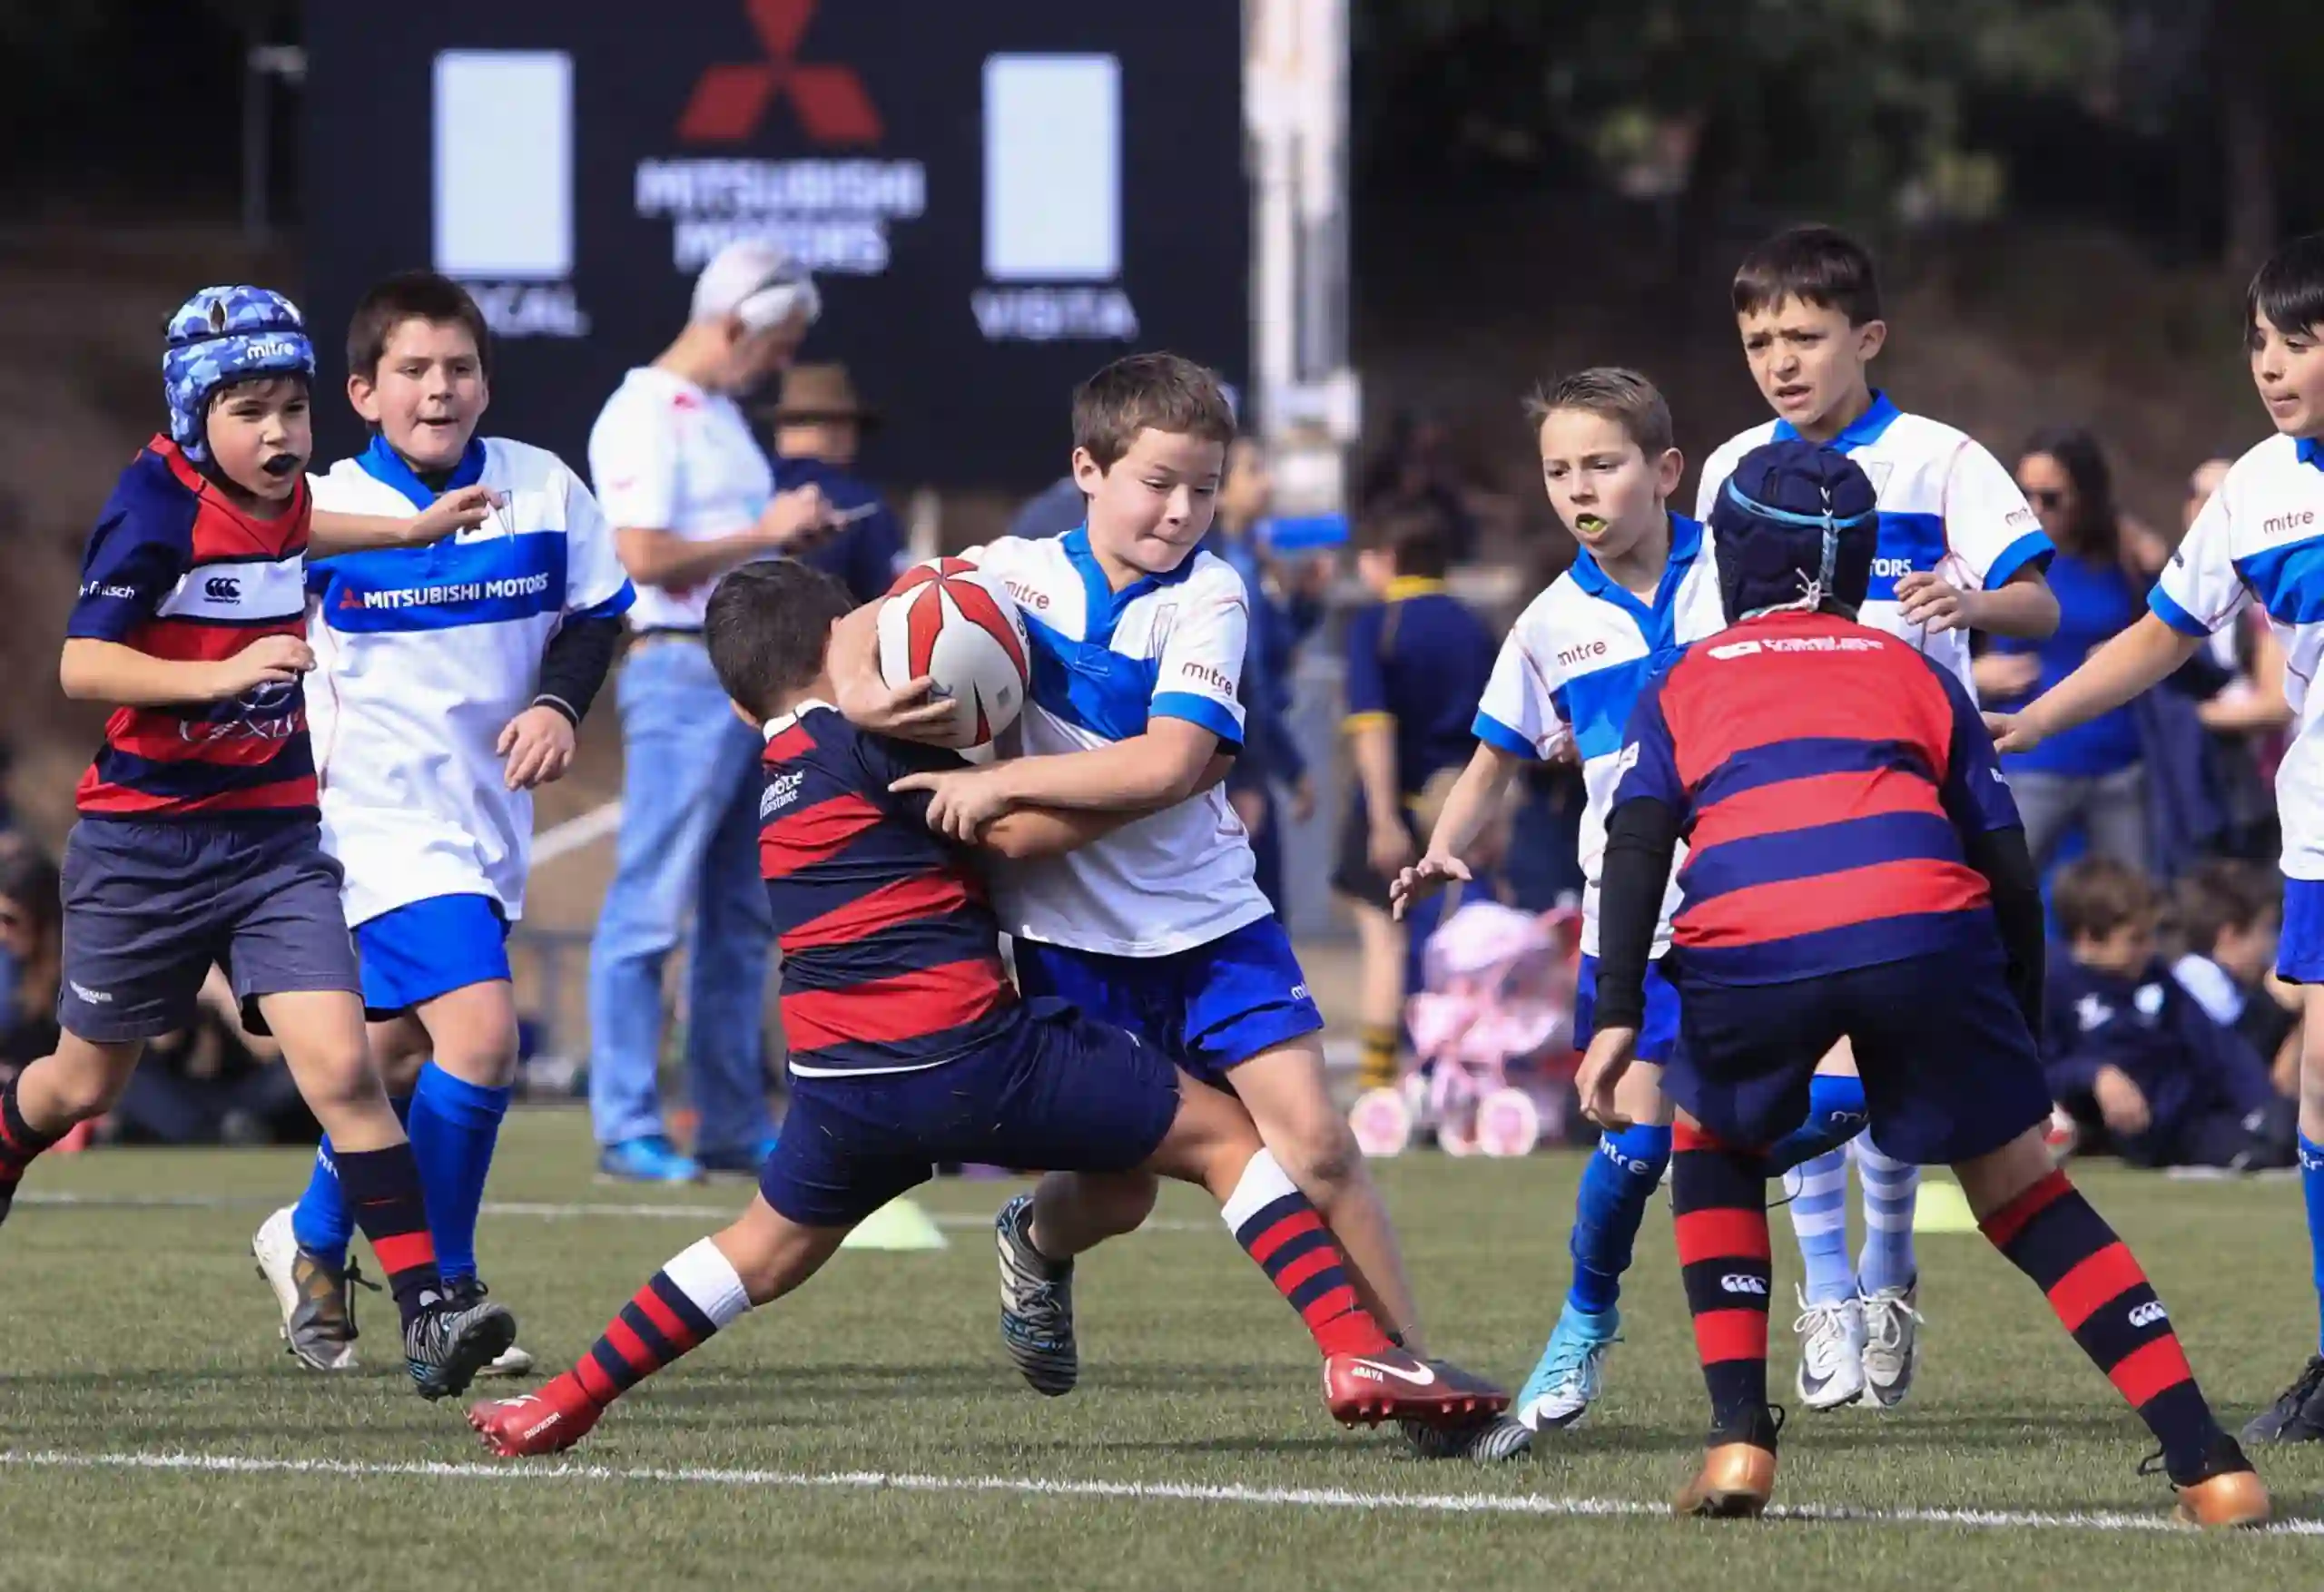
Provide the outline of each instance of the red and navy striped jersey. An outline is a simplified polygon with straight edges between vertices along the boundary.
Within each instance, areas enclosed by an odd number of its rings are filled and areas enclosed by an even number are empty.
[[[242,513],[167,439],[157,436],[124,470],[88,542],[67,636],[118,643],[165,661],[213,662],[231,657],[260,638],[278,634],[305,638],[304,570],[311,504],[303,479],[282,514],[266,520]],[[300,684],[294,683],[260,686],[229,702],[114,710],[107,723],[103,744],[78,786],[77,805],[83,816],[153,819],[252,813],[313,814],[319,796]]]
[[[1678,875],[1683,902],[1672,923],[1676,972],[1722,985],[1782,983],[1938,952],[2000,951],[1986,879],[1965,861],[1963,836],[2022,823],[1977,711],[1957,681],[1905,641],[1834,615],[1786,613],[1752,619],[1691,645],[1640,697],[1630,721],[1615,803],[1649,797],[1670,807],[1689,849]]]
[[[911,772],[965,766],[954,753],[862,733],[824,703],[812,703],[767,728],[760,851],[782,962],[781,1008],[792,1071],[806,1077],[902,1072],[935,1066],[1005,1036],[1023,1015],[999,954],[999,927],[971,856],[928,829],[926,793],[893,794],[888,785]]]

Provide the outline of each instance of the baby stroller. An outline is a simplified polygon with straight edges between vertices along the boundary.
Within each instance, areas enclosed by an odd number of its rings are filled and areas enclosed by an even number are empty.
[[[1482,899],[1461,906],[1429,938],[1424,948],[1424,989],[1408,997],[1406,1017],[1417,1060],[1398,1086],[1368,1090],[1352,1106],[1349,1121],[1361,1147],[1368,1156],[1394,1156],[1421,1135],[1454,1155],[1520,1156],[1531,1153],[1543,1135],[1562,1134],[1569,1084],[1578,1064],[1571,1043],[1580,913],[1569,908],[1536,915]]]

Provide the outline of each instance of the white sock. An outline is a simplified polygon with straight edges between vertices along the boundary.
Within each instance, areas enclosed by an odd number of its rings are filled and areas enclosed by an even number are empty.
[[[717,1328],[724,1329],[753,1307],[738,1272],[710,1238],[703,1238],[667,1263],[663,1272]]]
[[[1232,1194],[1223,1206],[1222,1216],[1230,1232],[1239,1234],[1243,1225],[1266,1207],[1285,1196],[1299,1194],[1299,1191],[1270,1151],[1263,1146],[1246,1164]]]

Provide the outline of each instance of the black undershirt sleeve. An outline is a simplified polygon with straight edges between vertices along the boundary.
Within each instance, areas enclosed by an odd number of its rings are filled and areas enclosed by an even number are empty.
[[[547,705],[565,714],[577,728],[608,674],[622,633],[622,620],[612,617],[585,618],[568,618],[547,644],[544,652],[534,705]]]
[[[1988,880],[1994,909],[2008,959],[2010,988],[2034,1035],[2042,1034],[2046,950],[2046,928],[2038,877],[2021,827],[1970,832],[1964,837],[1967,862]]]
[[[1619,804],[1610,814],[1602,860],[1599,919],[1600,944],[1594,1025],[1599,1028],[1642,1027],[1645,1007],[1644,982],[1678,841],[1679,820],[1672,809],[1659,801],[1640,797]]]

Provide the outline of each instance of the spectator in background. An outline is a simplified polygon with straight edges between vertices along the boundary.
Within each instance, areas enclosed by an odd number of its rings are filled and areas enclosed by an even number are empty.
[[[6,1015],[0,1021],[0,1076],[10,1076],[26,1064],[54,1051],[61,1036],[55,1015],[61,978],[62,905],[57,867],[34,846],[14,836],[0,852],[0,948],[7,967]]]
[[[103,1126],[101,1136],[107,1142],[181,1145],[219,1144],[240,1145],[312,1142],[320,1134],[273,1040],[249,1032],[223,972],[213,966],[201,990],[190,1025],[149,1041],[143,1064]]]
[[[859,603],[871,602],[887,592],[907,558],[904,530],[878,491],[852,473],[864,437],[880,424],[878,413],[859,399],[844,364],[797,364],[784,371],[779,401],[767,414],[774,427],[773,487],[779,493],[811,486],[820,488],[836,528],[830,539],[803,554],[805,561],[839,578]]]
[[[1087,516],[1087,499],[1069,472],[1027,503],[1019,510],[1008,529],[1010,536],[1029,539],[1041,539],[1061,536],[1084,523]]]
[[[2063,870],[2054,889],[2056,913],[2068,942],[2069,957],[2050,967],[2043,1043],[2044,1070],[2054,1099],[2082,1121],[2101,1120],[2114,1149],[2128,1163],[2142,1166],[2201,1165],[2242,1170],[2291,1165],[2294,1156],[2294,1104],[2276,1090],[2266,1066],[2238,1034],[2216,1022],[2156,956],[2157,900],[2143,874],[2112,859],[2091,856]]]
[[[1389,883],[1421,854],[1449,791],[1474,751],[1473,721],[1498,651],[1495,638],[1476,615],[1444,589],[1451,536],[1441,516],[1424,512],[1365,520],[1358,532],[1357,572],[1379,600],[1352,615],[1347,625],[1346,722],[1357,783],[1347,810],[1331,885],[1352,906],[1358,929],[1363,969],[1362,1087],[1393,1084],[1412,948],[1423,945],[1445,898],[1440,895],[1400,922],[1391,916]]]
[[[1244,673],[1238,694],[1246,711],[1245,742],[1226,779],[1228,799],[1252,838],[1258,886],[1281,917],[1285,909],[1278,785],[1289,789],[1293,821],[1305,822],[1314,809],[1313,781],[1289,724],[1295,645],[1289,618],[1271,593],[1268,575],[1254,531],[1269,508],[1272,487],[1264,449],[1254,438],[1243,437],[1231,444],[1207,549],[1235,568],[1246,588],[1249,619]]]
[[[2218,1024],[2236,1031],[2270,1068],[2280,1094],[2296,1096],[2299,1021],[2296,994],[2271,979],[2280,927],[2281,899],[2273,871],[2240,860],[2214,859],[2197,866],[2176,883],[2173,915],[2185,951],[2171,967],[2174,978]]]
[[[650,366],[632,369],[600,413],[589,443],[591,481],[638,595],[628,616],[634,635],[615,688],[625,762],[615,870],[593,938],[590,971],[590,1101],[602,1174],[628,1181],[685,1182],[714,1171],[753,1172],[773,1142],[763,1056],[764,989],[773,930],[757,861],[762,737],[737,720],[703,647],[703,615],[713,585],[726,571],[753,559],[809,553],[832,529],[828,503],[815,485],[775,491],[773,469],[738,401],[791,361],[821,309],[812,278],[773,243],[744,239],[719,251],[696,280],[688,324]],[[684,1044],[698,1127],[693,1157],[677,1153],[667,1134],[658,1089],[664,1025],[663,970],[692,919]]]
[[[2110,473],[2096,437],[2079,428],[2061,427],[2040,433],[2026,446],[2017,467],[2016,480],[2057,551],[2047,577],[2061,611],[2056,631],[2041,641],[1996,636],[1973,666],[1980,698],[2006,712],[2045,692],[2073,671],[2091,652],[2131,624],[2143,610],[2144,578],[2138,575],[2112,495]],[[2151,854],[2145,752],[2137,713],[2127,705],[2045,742],[2033,752],[2008,756],[2003,762],[2024,822],[2027,844],[2037,868],[2045,868],[2068,826],[2080,822],[2091,854],[2143,869]]]
[[[1466,563],[1476,555],[1477,525],[1452,454],[1450,427],[1441,419],[1400,412],[1392,419],[1387,438],[1364,468],[1357,500],[1358,514],[1368,518],[1433,513],[1444,526],[1448,564]]]

